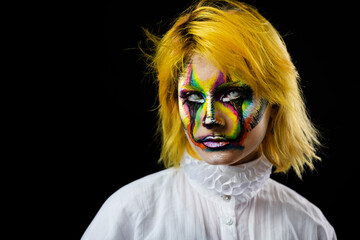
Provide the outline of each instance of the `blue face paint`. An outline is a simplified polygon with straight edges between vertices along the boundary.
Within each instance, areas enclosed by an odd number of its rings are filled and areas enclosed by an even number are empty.
[[[197,76],[192,64],[190,64],[187,75],[179,90],[179,95],[182,103],[180,112],[183,113],[182,122],[185,129],[193,144],[206,151],[223,151],[234,148],[243,149],[243,143],[246,138],[248,132],[255,127],[260,121],[264,113],[268,103],[263,97],[259,100],[255,99],[252,89],[240,81],[228,81],[222,71],[215,75],[207,81],[201,81]],[[211,132],[221,125],[221,119],[217,119],[216,112],[220,112],[228,118],[231,126],[226,132],[216,131],[216,133]],[[204,136],[194,137],[200,126],[209,129],[210,133]]]

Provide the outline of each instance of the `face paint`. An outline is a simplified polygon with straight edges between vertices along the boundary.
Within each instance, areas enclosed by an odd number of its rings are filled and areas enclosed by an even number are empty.
[[[185,77],[180,79],[179,92],[180,114],[183,125],[191,142],[196,146],[206,151],[222,151],[233,148],[244,149],[243,143],[246,138],[248,132],[255,128],[260,121],[264,113],[268,103],[263,97],[259,99],[255,97],[250,87],[239,81],[229,81],[224,74],[220,71],[205,81],[199,79],[192,64],[189,64]]]

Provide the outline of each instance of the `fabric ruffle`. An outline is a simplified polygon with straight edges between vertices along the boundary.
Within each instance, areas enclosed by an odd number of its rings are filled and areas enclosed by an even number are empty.
[[[214,190],[222,195],[230,195],[236,198],[241,202],[245,202],[251,199],[259,191],[271,174],[272,164],[268,162],[264,155],[257,159],[248,163],[242,164],[238,166],[218,165],[212,165],[202,161],[192,158],[186,151],[181,162],[181,167],[183,167],[185,173],[190,179],[211,190]]]

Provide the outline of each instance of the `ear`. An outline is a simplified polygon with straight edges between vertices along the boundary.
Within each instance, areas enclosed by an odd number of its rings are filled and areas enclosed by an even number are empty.
[[[268,132],[270,132],[273,136],[274,132],[274,120],[276,117],[278,112],[279,106],[280,105],[274,104],[272,106],[271,104],[270,111],[270,116],[268,128]]]
[[[271,104],[270,114],[270,118],[273,119],[275,118],[277,114],[279,109],[279,105],[277,104],[273,104],[272,106]]]

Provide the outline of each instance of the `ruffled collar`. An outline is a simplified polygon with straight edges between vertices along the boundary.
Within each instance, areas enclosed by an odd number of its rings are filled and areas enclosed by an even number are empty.
[[[216,191],[220,196],[232,196],[241,202],[245,202],[249,200],[254,196],[255,196],[269,178],[271,173],[272,165],[266,158],[264,155],[254,161],[236,166],[220,165],[212,165],[202,161],[193,158],[185,151],[184,155],[181,162],[181,166],[184,170],[185,174],[193,181],[210,190]]]

